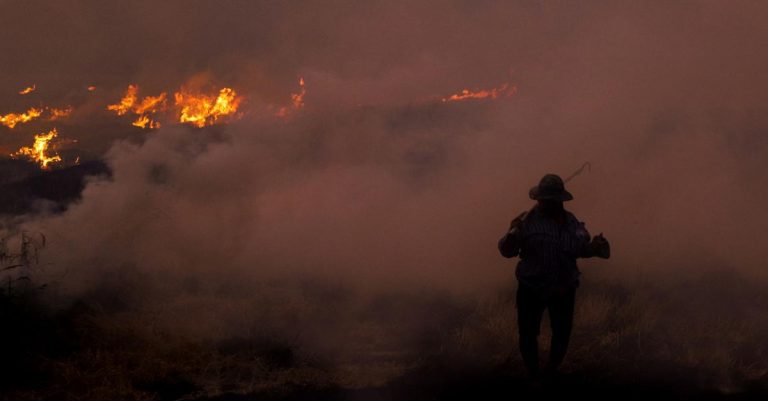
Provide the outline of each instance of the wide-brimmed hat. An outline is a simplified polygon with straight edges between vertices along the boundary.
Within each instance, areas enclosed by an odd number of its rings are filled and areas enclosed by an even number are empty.
[[[546,174],[540,181],[538,185],[531,188],[529,192],[529,198],[536,200],[551,200],[568,201],[573,199],[572,194],[565,190],[563,180],[558,175],[552,174]]]

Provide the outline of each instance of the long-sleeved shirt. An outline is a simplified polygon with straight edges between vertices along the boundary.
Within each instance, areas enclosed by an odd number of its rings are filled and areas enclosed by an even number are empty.
[[[516,269],[516,277],[523,284],[536,288],[551,288],[558,285],[578,287],[580,274],[576,261],[579,257],[593,257],[589,245],[591,236],[585,227],[584,223],[580,221],[570,212],[564,211],[564,217],[561,221],[544,215],[536,206],[520,225],[508,232],[499,240],[498,247],[503,256],[509,258],[520,255],[520,260]]]

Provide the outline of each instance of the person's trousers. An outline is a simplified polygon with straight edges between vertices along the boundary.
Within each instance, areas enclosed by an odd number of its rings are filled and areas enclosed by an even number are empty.
[[[539,374],[539,362],[538,339],[542,317],[545,310],[548,310],[552,334],[548,369],[554,370],[559,366],[565,357],[572,328],[575,298],[575,288],[568,286],[545,290],[535,289],[520,283],[518,287],[516,299],[517,307],[520,352],[529,374],[535,375]]]

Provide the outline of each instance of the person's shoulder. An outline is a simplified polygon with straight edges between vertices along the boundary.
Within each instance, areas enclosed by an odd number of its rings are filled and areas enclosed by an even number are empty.
[[[567,221],[578,224],[584,224],[584,222],[580,220],[571,212],[567,210],[565,210],[566,216]]]

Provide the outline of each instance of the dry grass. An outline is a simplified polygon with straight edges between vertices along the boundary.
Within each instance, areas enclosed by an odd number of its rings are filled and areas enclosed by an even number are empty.
[[[594,382],[631,382],[677,380],[684,378],[688,384],[725,393],[745,391],[755,385],[765,386],[768,382],[768,348],[763,339],[768,338],[768,299],[760,284],[736,277],[723,276],[718,272],[710,272],[692,282],[684,278],[657,286],[648,282],[630,285],[610,281],[586,282],[578,291],[574,327],[569,353],[562,369],[567,372],[581,372]],[[455,332],[451,341],[452,351],[464,358],[482,359],[488,363],[497,363],[508,358],[519,373],[522,362],[517,353],[517,338],[514,303],[508,296],[479,304],[472,315]],[[548,321],[545,316],[540,343],[545,358],[550,338]]]
[[[55,312],[37,303],[34,296],[2,299],[2,320],[12,323],[2,336],[5,343],[18,345],[3,361],[3,372],[16,372],[2,381],[2,400],[143,400],[204,399],[240,394],[269,394],[278,399],[299,390],[390,388],[395,385],[418,388],[425,367],[448,364],[464,374],[523,376],[518,352],[513,289],[487,299],[457,299],[446,294],[394,294],[367,298],[339,289],[308,289],[304,285],[293,288],[279,285],[261,287],[257,296],[200,295],[171,298],[160,304],[110,307],[96,296]],[[606,279],[585,281],[577,296],[576,321],[569,354],[562,370],[575,374],[590,386],[673,382],[726,394],[739,393],[768,384],[768,351],[763,340],[768,337],[768,299],[759,284],[714,273],[692,280],[682,278],[659,285],[648,282],[622,283]],[[544,320],[541,342],[545,356],[550,333]],[[35,378],[24,382],[13,377]]]

